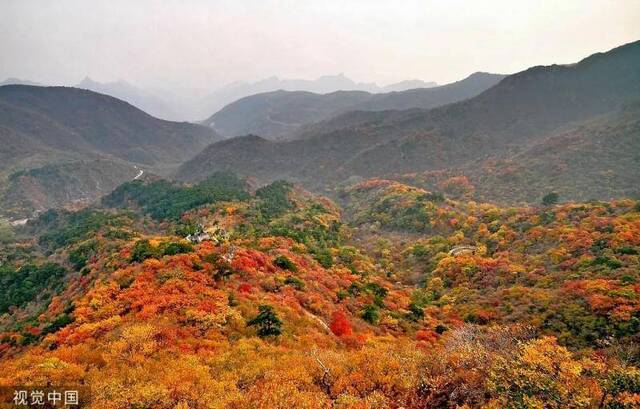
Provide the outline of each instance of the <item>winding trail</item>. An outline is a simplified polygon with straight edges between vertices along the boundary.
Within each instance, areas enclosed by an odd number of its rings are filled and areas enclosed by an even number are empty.
[[[317,322],[322,328],[330,334],[333,334],[330,328],[323,319],[315,315],[308,311],[303,307],[302,309],[305,315]]]
[[[138,179],[144,174],[144,170],[140,169],[139,168],[139,172],[133,179],[133,180],[137,180]]]

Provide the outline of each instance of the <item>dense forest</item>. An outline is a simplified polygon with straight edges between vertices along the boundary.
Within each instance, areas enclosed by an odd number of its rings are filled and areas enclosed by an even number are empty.
[[[551,191],[537,205],[505,207],[464,199],[473,185],[459,178],[431,191],[394,181],[373,178],[342,188],[335,202],[282,180],[256,189],[231,173],[216,173],[204,181],[191,186],[159,180],[128,182],[103,199],[100,206],[79,211],[48,211],[7,237],[0,256],[0,385],[91,385],[86,405],[95,408],[386,408],[635,408],[640,404],[640,351],[637,343],[640,318],[640,202],[628,199],[574,203]],[[207,233],[201,241],[192,237]]]

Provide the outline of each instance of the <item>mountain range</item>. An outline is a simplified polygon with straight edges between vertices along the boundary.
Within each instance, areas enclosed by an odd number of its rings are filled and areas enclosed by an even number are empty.
[[[44,85],[37,82],[32,81],[28,80],[11,77],[6,79],[1,82],[0,81],[0,86],[9,85],[25,85],[40,86]]]
[[[296,134],[301,127],[353,110],[375,111],[393,109],[423,108],[427,109],[470,98],[491,87],[502,79],[503,75],[483,73],[476,73],[460,81],[442,86],[438,86],[380,93],[372,93],[364,91],[339,91],[323,94],[304,91],[289,91],[281,90],[253,95],[238,100],[226,106],[202,123],[212,127],[223,136],[230,137],[248,134],[257,134],[268,139],[284,139]],[[412,82],[406,84],[419,85]]]
[[[255,94],[280,90],[297,91],[305,91],[324,94],[344,90],[357,90],[375,93],[381,93],[418,88],[428,88],[437,86],[436,82],[427,82],[420,80],[406,80],[384,86],[380,86],[374,83],[362,83],[351,80],[343,74],[322,76],[315,80],[293,79],[281,79],[275,76],[254,82],[238,81],[221,86],[208,92],[205,85],[199,89],[190,88],[180,89],[173,89],[165,87],[152,88],[140,87],[121,79],[109,82],[100,82],[88,77],[72,86],[112,96],[127,102],[156,117],[167,120],[180,121],[201,121],[236,100]],[[18,78],[6,78],[0,85],[24,85],[45,86],[46,84]]]
[[[538,154],[555,141],[568,135],[595,135],[608,142],[608,147],[626,157],[629,149],[638,147],[638,134],[631,104],[640,100],[640,42],[634,42],[603,53],[595,54],[575,64],[534,67],[506,77],[493,87],[470,99],[432,109],[416,109],[375,112],[348,112],[312,125],[301,139],[275,142],[253,135],[232,139],[214,144],[180,167],[176,177],[185,180],[200,180],[215,170],[228,170],[257,177],[264,181],[286,178],[318,188],[332,186],[342,181],[366,177],[400,175],[408,173],[444,170],[468,176],[474,181],[486,180],[481,166],[492,161],[510,161],[527,162],[546,170],[545,156]],[[581,160],[565,172],[547,180],[549,184],[535,188],[527,185],[516,187],[493,199],[508,202],[543,194],[539,189],[552,190],[571,184],[574,188],[564,193],[567,199],[573,198],[577,190],[584,188],[594,198],[607,198],[610,190],[589,177],[595,173],[615,173],[608,162],[598,160],[599,151],[595,144],[589,149],[591,172],[584,172]],[[637,183],[629,183],[630,179],[639,177],[636,159],[630,158],[630,168],[620,169],[613,178],[625,184],[617,187],[629,194],[638,193]],[[556,152],[567,149],[566,158],[575,144],[556,144]],[[624,142],[618,137],[621,129],[629,129]]]
[[[477,73],[461,81],[444,86],[374,94],[363,91],[341,91],[325,94],[284,90],[250,96],[227,106],[205,123],[223,131],[223,135],[248,134],[224,140],[209,126],[160,120],[123,101],[103,94],[77,88],[7,85],[0,87],[0,200],[4,215],[23,217],[46,208],[91,202],[126,180],[155,174],[190,182],[202,180],[215,171],[223,170],[254,178],[261,183],[284,179],[298,182],[311,189],[334,194],[336,186],[371,177],[385,177],[436,190],[450,179],[467,181],[473,187],[475,199],[508,203],[537,201],[546,192],[556,190],[566,199],[604,199],[638,194],[638,119],[640,95],[640,41],[585,58],[576,64],[534,67],[509,76]],[[134,92],[126,83],[113,83],[110,89]],[[105,86],[86,79],[82,85],[106,91]],[[288,140],[270,140],[287,136]]]
[[[438,85],[434,82],[427,82],[420,80],[406,80],[380,87],[377,83],[363,83],[354,81],[343,74],[321,76],[315,80],[295,79],[282,79],[275,76],[254,82],[239,81],[228,84],[216,90],[201,101],[201,108],[200,112],[204,117],[218,111],[230,103],[251,95],[276,91],[304,91],[319,94],[326,94],[338,91],[362,91],[372,93],[383,93],[395,91],[403,91],[415,88],[430,88]]]

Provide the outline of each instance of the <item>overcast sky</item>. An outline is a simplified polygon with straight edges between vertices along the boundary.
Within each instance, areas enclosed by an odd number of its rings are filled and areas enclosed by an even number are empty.
[[[286,78],[315,78],[321,75],[343,73],[356,81],[386,83],[415,78],[442,83],[457,80],[475,71],[510,73],[535,65],[574,62],[590,54],[640,39],[640,0],[520,0],[516,1],[396,0],[391,1],[359,0],[344,1],[332,0],[156,0],[0,0],[0,78],[16,77],[54,84],[75,84],[87,75],[99,81],[122,79],[144,86],[211,88],[233,80],[255,80],[274,75]]]

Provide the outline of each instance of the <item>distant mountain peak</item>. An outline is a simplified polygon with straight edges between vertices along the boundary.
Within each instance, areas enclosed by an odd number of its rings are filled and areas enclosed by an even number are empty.
[[[43,86],[40,83],[28,80],[16,78],[17,77],[10,77],[1,82],[0,81],[0,86],[9,85],[22,85],[39,86]]]
[[[422,80],[418,79],[413,79],[409,80],[405,80],[384,86],[382,90],[386,92],[396,92],[405,91],[410,89],[425,88],[433,88],[439,85],[435,82],[426,82]]]
[[[78,84],[78,88],[81,85],[97,84],[99,83],[93,80],[88,76],[85,76],[82,81]]]
[[[75,87],[108,95],[125,101],[150,114],[159,118],[172,120],[179,119],[166,102],[162,100],[152,93],[139,88],[122,79],[110,82],[99,82],[94,80],[88,76],[87,76]]]

